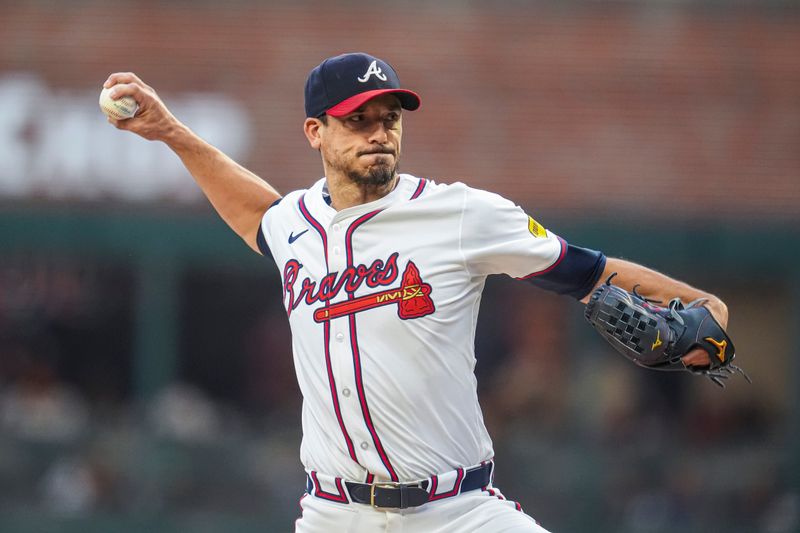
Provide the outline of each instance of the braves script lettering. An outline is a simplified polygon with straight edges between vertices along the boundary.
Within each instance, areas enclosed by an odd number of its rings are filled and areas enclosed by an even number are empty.
[[[336,297],[342,289],[349,293],[355,292],[364,282],[370,288],[390,285],[398,278],[397,258],[399,254],[395,252],[385,261],[377,259],[368,267],[362,264],[347,267],[342,273],[334,272],[323,277],[318,283],[306,277],[301,280],[298,293],[294,290],[303,265],[294,259],[287,261],[283,273],[283,291],[288,315],[304,301],[308,306],[318,302],[327,302]]]

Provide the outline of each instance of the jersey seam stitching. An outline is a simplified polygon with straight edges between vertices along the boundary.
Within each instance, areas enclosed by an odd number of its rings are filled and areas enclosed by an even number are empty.
[[[458,241],[459,253],[461,257],[463,266],[465,271],[470,278],[472,277],[466,257],[463,251],[462,241],[463,239],[463,227],[466,210],[468,189],[465,188],[463,192],[461,212],[461,216],[459,222],[459,237]],[[477,317],[481,299],[479,294],[479,296],[473,304],[472,313],[472,319],[471,336],[474,347],[474,341],[477,330]]]
[[[463,225],[465,216],[467,201],[466,203],[467,192],[466,188],[463,193],[462,205],[461,210],[461,214],[459,222],[459,233],[458,244],[459,252],[465,272],[471,277],[472,275],[469,268],[463,249],[462,243],[463,237]]]

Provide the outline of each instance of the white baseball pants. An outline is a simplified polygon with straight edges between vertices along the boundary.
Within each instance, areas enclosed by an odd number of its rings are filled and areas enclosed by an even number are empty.
[[[505,499],[496,488],[489,487],[485,490],[474,490],[441,500],[430,502],[416,508],[386,510],[374,508],[368,505],[353,503],[346,504],[329,501],[306,494],[301,500],[302,516],[295,523],[295,533],[510,533],[549,533],[534,520],[519,509],[517,503]]]

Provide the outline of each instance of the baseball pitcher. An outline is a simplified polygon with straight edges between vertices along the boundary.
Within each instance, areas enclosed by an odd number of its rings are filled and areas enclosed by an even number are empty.
[[[305,135],[311,147],[320,153],[325,177],[282,197],[272,186],[202,140],[171,114],[153,89],[132,73],[113,73],[105,83],[114,99],[130,96],[139,104],[135,117],[123,120],[109,119],[117,128],[166,143],[181,159],[222,218],[254,251],[272,257],[281,273],[283,301],[292,332],[294,364],[303,398],[301,459],[306,471],[306,489],[296,532],[545,532],[544,528],[493,485],[494,455],[476,394],[474,339],[482,288],[488,275],[502,273],[587,303],[587,319],[614,347],[638,365],[659,369],[689,369],[721,383],[733,370],[734,345],[725,332],[729,311],[719,298],[641,266],[570,244],[504,197],[459,183],[449,185],[396,171],[402,150],[403,114],[420,107],[420,96],[402,87],[395,71],[387,62],[362,52],[328,58],[311,71],[305,84]]]

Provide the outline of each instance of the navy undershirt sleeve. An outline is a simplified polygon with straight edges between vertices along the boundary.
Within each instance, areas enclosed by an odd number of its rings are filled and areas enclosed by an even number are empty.
[[[261,252],[263,256],[267,257],[271,257],[271,252],[266,241],[265,236],[263,232],[263,228],[260,223],[259,226],[257,236],[257,247]],[[280,197],[274,202],[269,206],[267,210],[279,204],[283,197]]]
[[[259,225],[257,236],[257,244],[258,248],[265,257],[271,254],[265,238],[262,227]]]
[[[588,294],[598,281],[604,270],[606,262],[606,256],[601,252],[568,244],[567,249],[561,261],[553,268],[546,273],[525,279],[536,286],[549,291],[571,296],[579,300]]]

